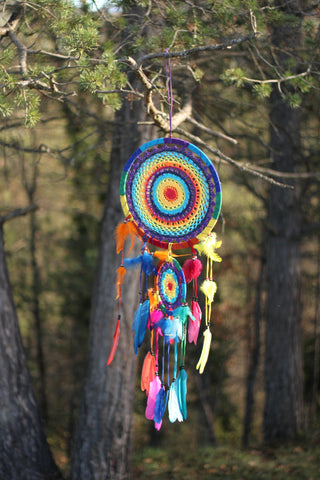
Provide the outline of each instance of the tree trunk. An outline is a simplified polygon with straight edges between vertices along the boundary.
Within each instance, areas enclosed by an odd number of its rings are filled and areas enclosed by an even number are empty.
[[[114,330],[118,314],[115,289],[116,271],[121,261],[120,254],[117,258],[115,250],[114,231],[116,226],[124,217],[120,206],[119,191],[122,169],[133,152],[142,144],[151,139],[150,127],[140,126],[136,123],[145,119],[145,109],[141,103],[132,104],[125,102],[121,110],[116,114],[111,157],[111,167],[108,193],[106,199],[102,228],[99,267],[93,299],[93,307],[91,320],[89,344],[89,363],[75,439],[72,469],[72,478],[76,480],[121,479],[130,478],[130,465],[133,401],[135,381],[136,361],[132,343],[132,318],[138,302],[139,282],[138,272],[127,272],[123,289],[119,345],[113,362],[107,368],[106,363],[111,349]],[[136,241],[136,249],[142,245]]]
[[[3,225],[0,218],[0,476],[1,480],[47,480],[61,478],[50,452],[46,439],[38,407],[36,403],[27,366],[25,355],[20,334],[17,316],[11,290],[5,257],[3,234]]]
[[[260,270],[256,288],[256,295],[254,313],[254,337],[253,344],[247,378],[246,381],[246,396],[245,413],[243,425],[242,446],[246,448],[249,444],[253,415],[255,399],[255,384],[260,360],[261,340],[261,328],[262,306],[262,299],[265,265],[265,258],[262,256],[260,263]]]
[[[302,428],[304,421],[303,382],[300,324],[301,318],[300,283],[300,254],[301,214],[300,209],[301,197],[299,184],[292,182],[293,189],[281,189],[271,185],[268,200],[267,243],[266,256],[267,295],[266,316],[265,388],[266,394],[264,417],[264,440],[269,443],[280,440],[285,441],[293,439]],[[294,172],[301,161],[300,128],[300,109],[293,109],[286,102],[276,86],[271,94],[270,126],[270,148],[274,169],[287,172]],[[296,51],[299,45],[300,33],[300,21],[297,16],[297,26],[279,26],[274,29],[272,40],[277,49],[277,61],[284,69],[290,53],[297,58]],[[287,13],[292,7],[298,9],[297,2],[282,3]]]

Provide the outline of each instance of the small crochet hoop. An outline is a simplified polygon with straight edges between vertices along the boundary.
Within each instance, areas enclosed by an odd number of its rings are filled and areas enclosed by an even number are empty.
[[[182,305],[186,300],[186,282],[184,273],[179,263],[176,259],[172,258],[171,262],[163,262],[158,270],[157,279],[158,290],[161,301],[168,311],[172,311]]]
[[[213,165],[209,159],[199,148],[188,142],[180,139],[166,137],[147,142],[134,152],[128,160],[123,170],[120,186],[120,198],[123,211],[127,220],[132,220],[139,236],[144,241],[162,248],[167,248],[170,243],[173,249],[187,248],[197,243],[206,237],[212,230],[219,216],[221,208],[221,187],[218,175]]]

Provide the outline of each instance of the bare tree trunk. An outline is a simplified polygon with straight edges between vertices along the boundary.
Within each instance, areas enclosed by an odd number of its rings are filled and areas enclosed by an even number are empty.
[[[254,394],[256,377],[260,359],[261,341],[261,320],[262,314],[261,309],[265,264],[265,259],[261,258],[259,277],[257,284],[255,305],[254,314],[254,334],[253,345],[247,379],[246,386],[246,397],[245,414],[243,428],[242,445],[246,448],[249,444],[254,406]]]
[[[303,379],[300,324],[301,320],[300,281],[300,262],[301,213],[300,209],[301,197],[299,183],[293,183],[293,189],[281,189],[271,185],[268,200],[266,267],[267,293],[266,317],[265,389],[266,393],[263,430],[265,442],[292,440],[303,428],[304,420]],[[300,127],[300,109],[292,109],[283,97],[276,86],[271,94],[270,129],[270,148],[274,169],[287,172],[294,172],[301,161]],[[274,28],[272,42],[276,49],[278,64],[285,68],[289,52],[296,58],[300,37],[300,20],[297,15],[297,25],[278,26]],[[283,2],[281,5],[286,12],[298,13],[299,1]]]
[[[10,285],[5,256],[3,234],[3,223],[0,217],[0,476],[1,480],[48,480],[61,478],[50,452],[46,439],[39,410],[35,400],[20,334],[17,316]]]
[[[114,330],[118,314],[115,289],[116,271],[120,264],[120,259],[115,252],[114,230],[118,222],[123,219],[119,196],[120,179],[124,165],[134,151],[146,141],[151,139],[150,128],[138,126],[137,122],[144,120],[146,115],[143,105],[139,103],[133,106],[126,101],[121,110],[116,114],[111,157],[111,167],[109,184],[102,226],[100,258],[93,300],[89,346],[89,363],[75,439],[72,469],[72,478],[76,480],[121,479],[130,478],[130,464],[133,402],[136,366],[136,358],[132,345],[132,319],[138,299],[139,283],[138,272],[127,272],[122,298],[122,308],[119,345],[114,360],[108,368],[106,362],[111,349]]]
[[[318,238],[318,247],[317,270],[317,276],[315,296],[315,307],[314,330],[314,343],[313,366],[312,391],[311,403],[310,408],[310,425],[313,425],[313,423],[316,419],[317,409],[317,404],[319,384],[319,362],[320,364],[319,353],[320,348],[319,341],[319,326],[320,286],[320,241]]]

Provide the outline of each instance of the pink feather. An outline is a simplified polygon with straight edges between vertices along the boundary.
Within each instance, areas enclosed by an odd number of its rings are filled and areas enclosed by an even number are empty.
[[[188,339],[189,343],[195,342],[194,343],[196,346],[197,342],[201,321],[202,316],[202,312],[199,305],[197,301],[193,300],[192,299],[191,306],[191,311],[195,319],[196,320],[192,320],[190,316],[189,318],[188,329]]]
[[[145,414],[146,418],[150,420],[154,419],[154,414],[156,399],[157,395],[161,388],[161,383],[160,379],[158,375],[157,374],[150,384],[149,392]]]
[[[202,264],[200,260],[196,257],[191,258],[193,259],[187,259],[183,265],[183,269],[185,277],[187,283],[190,283],[192,280],[197,279],[200,274],[202,270]]]
[[[157,308],[150,313],[150,325],[149,327],[150,329],[155,327],[158,322],[163,318],[163,312]]]

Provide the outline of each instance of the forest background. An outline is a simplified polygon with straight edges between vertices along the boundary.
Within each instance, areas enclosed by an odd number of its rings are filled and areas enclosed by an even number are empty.
[[[1,116],[0,275],[1,351],[0,362],[0,471],[2,480],[71,477],[75,479],[147,477],[195,478],[317,478],[319,474],[319,273],[320,269],[319,216],[319,1],[180,1],[142,0],[99,3],[40,0],[34,1],[1,1],[0,20],[0,112]],[[169,133],[165,59],[170,57],[174,92],[173,136],[185,138],[204,150],[216,166],[223,186],[223,211],[215,229],[222,242],[222,263],[214,265],[218,290],[213,309],[213,344],[204,375],[194,372],[202,344],[188,348],[188,420],[182,424],[165,422],[159,434],[144,417],[145,395],[139,391],[139,374],[147,346],[136,359],[131,344],[131,320],[138,302],[138,277],[131,272],[124,288],[123,309],[124,324],[116,357],[111,367],[106,367],[116,320],[115,279],[119,261],[115,253],[114,228],[123,218],[119,197],[119,180],[124,163],[140,144]]]

